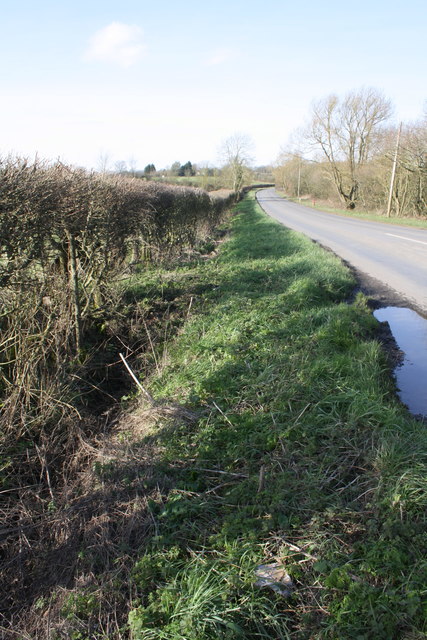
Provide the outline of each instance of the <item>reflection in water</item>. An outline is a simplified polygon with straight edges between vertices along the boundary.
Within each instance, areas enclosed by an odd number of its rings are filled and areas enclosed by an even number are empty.
[[[396,368],[395,373],[400,398],[413,414],[419,414],[427,416],[427,321],[415,312],[407,308],[387,307],[375,311],[374,315],[379,322],[387,321],[394,337],[399,347],[404,353],[404,361]]]

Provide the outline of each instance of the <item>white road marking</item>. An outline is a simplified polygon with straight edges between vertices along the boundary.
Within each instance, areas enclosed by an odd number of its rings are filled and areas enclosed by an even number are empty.
[[[425,245],[427,245],[427,242],[425,242],[402,236],[390,233],[386,233],[386,235],[391,236],[398,238],[403,239],[414,242],[419,243]]]

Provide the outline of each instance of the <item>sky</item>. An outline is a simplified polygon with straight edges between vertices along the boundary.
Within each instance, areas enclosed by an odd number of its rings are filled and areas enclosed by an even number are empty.
[[[306,122],[312,102],[333,93],[340,95],[364,87],[375,87],[394,103],[394,122],[418,120],[423,114],[427,99],[427,2],[423,0],[360,0],[351,3],[340,0],[218,0],[211,2],[188,0],[129,0],[125,3],[108,0],[0,0],[0,157],[11,154],[55,160],[94,169],[125,162],[129,168],[142,169],[153,162],[158,170],[178,161],[219,166],[222,141],[238,132],[253,139],[253,164],[273,164],[291,133]]]

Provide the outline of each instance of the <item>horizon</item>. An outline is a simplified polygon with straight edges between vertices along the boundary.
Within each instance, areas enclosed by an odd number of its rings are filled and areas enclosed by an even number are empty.
[[[255,148],[254,166],[272,166],[292,131],[303,125],[312,101],[333,93],[341,95],[369,85],[381,91],[395,106],[394,122],[420,120],[427,99],[424,42],[427,7],[419,0],[409,0],[404,10],[381,0],[373,4],[363,0],[355,7],[346,7],[334,0],[325,7],[311,0],[302,7],[275,0],[269,0],[261,7],[254,1],[227,3],[221,0],[213,6],[202,7],[192,0],[180,7],[168,0],[161,7],[145,6],[132,0],[120,8],[110,0],[92,2],[89,7],[80,0],[59,5],[52,0],[45,0],[36,6],[27,0],[3,8],[1,28],[2,68],[3,99],[0,108],[3,125],[0,155],[38,156],[43,159],[96,169],[101,159],[108,157],[110,170],[120,161],[141,170],[149,163],[164,170],[176,161],[218,167],[221,142],[238,131],[252,138]]]

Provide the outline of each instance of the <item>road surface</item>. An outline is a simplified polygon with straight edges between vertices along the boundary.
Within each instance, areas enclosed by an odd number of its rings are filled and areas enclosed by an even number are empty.
[[[359,272],[384,284],[396,292],[415,309],[427,316],[427,229],[418,229],[407,227],[366,221],[319,211],[286,200],[279,196],[273,188],[258,191],[257,200],[266,213],[289,228],[299,231],[331,250],[351,265]]]

